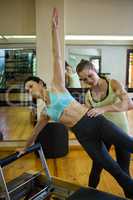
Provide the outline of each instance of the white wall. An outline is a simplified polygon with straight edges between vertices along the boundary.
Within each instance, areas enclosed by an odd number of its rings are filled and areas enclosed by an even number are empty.
[[[92,35],[133,35],[133,28],[132,24],[133,14],[133,1],[131,0],[81,0],[65,0],[65,34],[70,34],[87,35],[91,34]],[[91,45],[96,44],[92,47],[101,48],[102,50],[102,72],[110,72],[112,78],[115,78],[124,84],[125,84],[126,70],[126,54],[128,46],[124,44],[129,44],[133,44],[130,41],[126,42],[127,41],[121,42],[121,46],[110,46],[106,46],[106,43],[114,44],[118,42],[106,41],[100,41],[102,42],[96,41],[67,41],[66,44],[85,45],[89,45],[91,49]],[[129,48],[133,48],[133,46],[129,46]],[[122,47],[122,42],[124,45]]]
[[[120,46],[103,46],[102,49],[102,72],[108,72],[112,75],[110,77],[118,80],[124,84],[125,86],[126,76],[126,59],[127,51],[127,47],[123,46],[124,47]]]
[[[37,27],[36,25],[37,39],[37,43],[36,47],[37,53],[37,67],[38,65],[37,72],[38,76],[42,78],[49,88],[52,80],[53,70],[53,59],[52,32],[52,15],[53,9],[55,6],[57,7],[59,11],[60,21],[60,40],[61,44],[62,60],[64,57],[64,0],[50,0],[46,1],[42,0],[36,0],[36,21]],[[44,105],[41,101],[38,101],[37,112],[39,117],[41,111]]]
[[[133,0],[64,0],[65,4],[64,6],[65,12],[65,33],[68,34],[109,34],[132,35],[133,33],[132,18],[133,20]],[[35,0],[0,0],[0,34],[35,34],[36,30],[35,25]],[[47,5],[51,2],[48,0],[43,0]],[[56,2],[53,0],[53,3],[56,7]]]
[[[50,45],[50,13],[48,9],[53,6],[57,6],[61,8],[62,16],[62,25],[64,19],[65,23],[65,34],[108,34],[133,35],[133,28],[132,24],[133,14],[133,0],[67,0],[62,0],[58,1],[52,0],[36,0],[36,5],[34,0],[0,0],[0,34],[37,34],[39,38],[37,42],[37,49],[39,46],[39,50],[37,50],[38,62],[38,74],[41,75],[45,73],[42,71],[46,71],[46,78],[49,82],[51,74],[51,50],[49,49]],[[114,46],[103,46],[100,42],[98,49],[100,45],[102,49],[102,63],[103,71],[111,71],[112,76],[125,83],[126,59],[126,46],[121,46],[117,48]],[[71,40],[71,44],[84,44],[80,41],[76,42]],[[62,53],[63,51],[63,40],[62,41]],[[64,9],[62,6],[62,2],[64,2]],[[63,39],[63,28],[61,34]],[[65,20],[64,18],[63,12],[65,12]],[[45,48],[42,46],[45,45]]]
[[[65,0],[65,34],[109,34],[116,35],[114,34],[127,35],[133,35],[133,28],[132,24],[133,16],[133,1],[131,0]]]
[[[22,35],[25,34],[35,34],[35,0],[0,0],[0,35],[5,34],[11,35],[18,34]]]
[[[126,76],[127,58],[127,49],[133,49],[133,46],[101,46],[102,58],[102,70],[103,72],[107,72],[111,73],[111,75],[110,77],[118,80],[119,81],[124,85],[126,84]]]
[[[36,0],[36,22],[37,42],[37,67],[38,65],[37,73],[48,85],[49,86],[52,79],[53,70],[52,69],[53,64],[53,60],[52,37],[52,14],[54,6],[55,8],[56,6],[59,11],[60,21],[60,37],[62,56],[62,60],[64,57],[64,0],[50,0],[46,1],[42,0]]]
[[[101,59],[102,57],[101,64],[101,69],[103,73],[108,73],[112,74],[108,77],[116,79],[121,82],[121,83],[125,85],[126,77],[126,65],[127,53],[127,49],[132,48],[133,48],[132,46],[118,46],[114,45],[110,46],[102,46],[97,45],[91,46],[92,45],[86,46],[73,46],[67,45],[65,49],[66,53],[66,60],[68,57],[68,51],[71,51],[69,50],[78,47],[76,48],[93,49],[98,49],[101,53]]]

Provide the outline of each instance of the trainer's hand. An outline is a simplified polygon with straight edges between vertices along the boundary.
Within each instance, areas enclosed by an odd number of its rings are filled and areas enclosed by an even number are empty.
[[[87,112],[87,115],[92,118],[93,117],[95,117],[101,114],[105,113],[105,112],[104,108],[94,108],[90,110]]]

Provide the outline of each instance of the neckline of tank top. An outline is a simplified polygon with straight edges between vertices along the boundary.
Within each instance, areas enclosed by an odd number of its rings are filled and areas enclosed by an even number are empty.
[[[90,93],[92,100],[96,103],[102,102],[103,101],[108,97],[109,91],[109,82],[105,77],[100,77],[105,80],[106,80],[107,85],[107,89],[106,94],[101,100],[97,100],[93,98],[92,92],[90,88]]]

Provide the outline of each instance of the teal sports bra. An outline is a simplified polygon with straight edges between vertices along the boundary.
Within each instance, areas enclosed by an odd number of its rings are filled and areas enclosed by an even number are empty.
[[[49,92],[50,101],[50,105],[46,106],[43,110],[44,113],[48,115],[51,119],[57,122],[58,122],[61,116],[61,115],[66,107],[73,101],[75,100],[71,95],[69,92],[59,93]]]

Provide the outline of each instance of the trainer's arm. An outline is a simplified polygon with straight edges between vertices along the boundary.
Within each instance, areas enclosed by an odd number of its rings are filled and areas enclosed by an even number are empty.
[[[133,109],[133,104],[131,100],[128,95],[128,94],[122,85],[116,80],[111,80],[111,86],[113,90],[116,94],[120,100],[118,103],[112,104],[105,107],[105,112],[118,112],[127,111]]]
[[[113,104],[113,103],[108,105],[96,108],[93,108],[88,111],[87,114],[90,117],[95,117],[101,114],[103,114],[107,112],[120,112],[127,111],[133,109],[133,103],[131,99],[129,98],[128,94],[123,87],[119,82],[115,80],[111,80],[111,86],[116,95],[120,100],[120,101]]]

